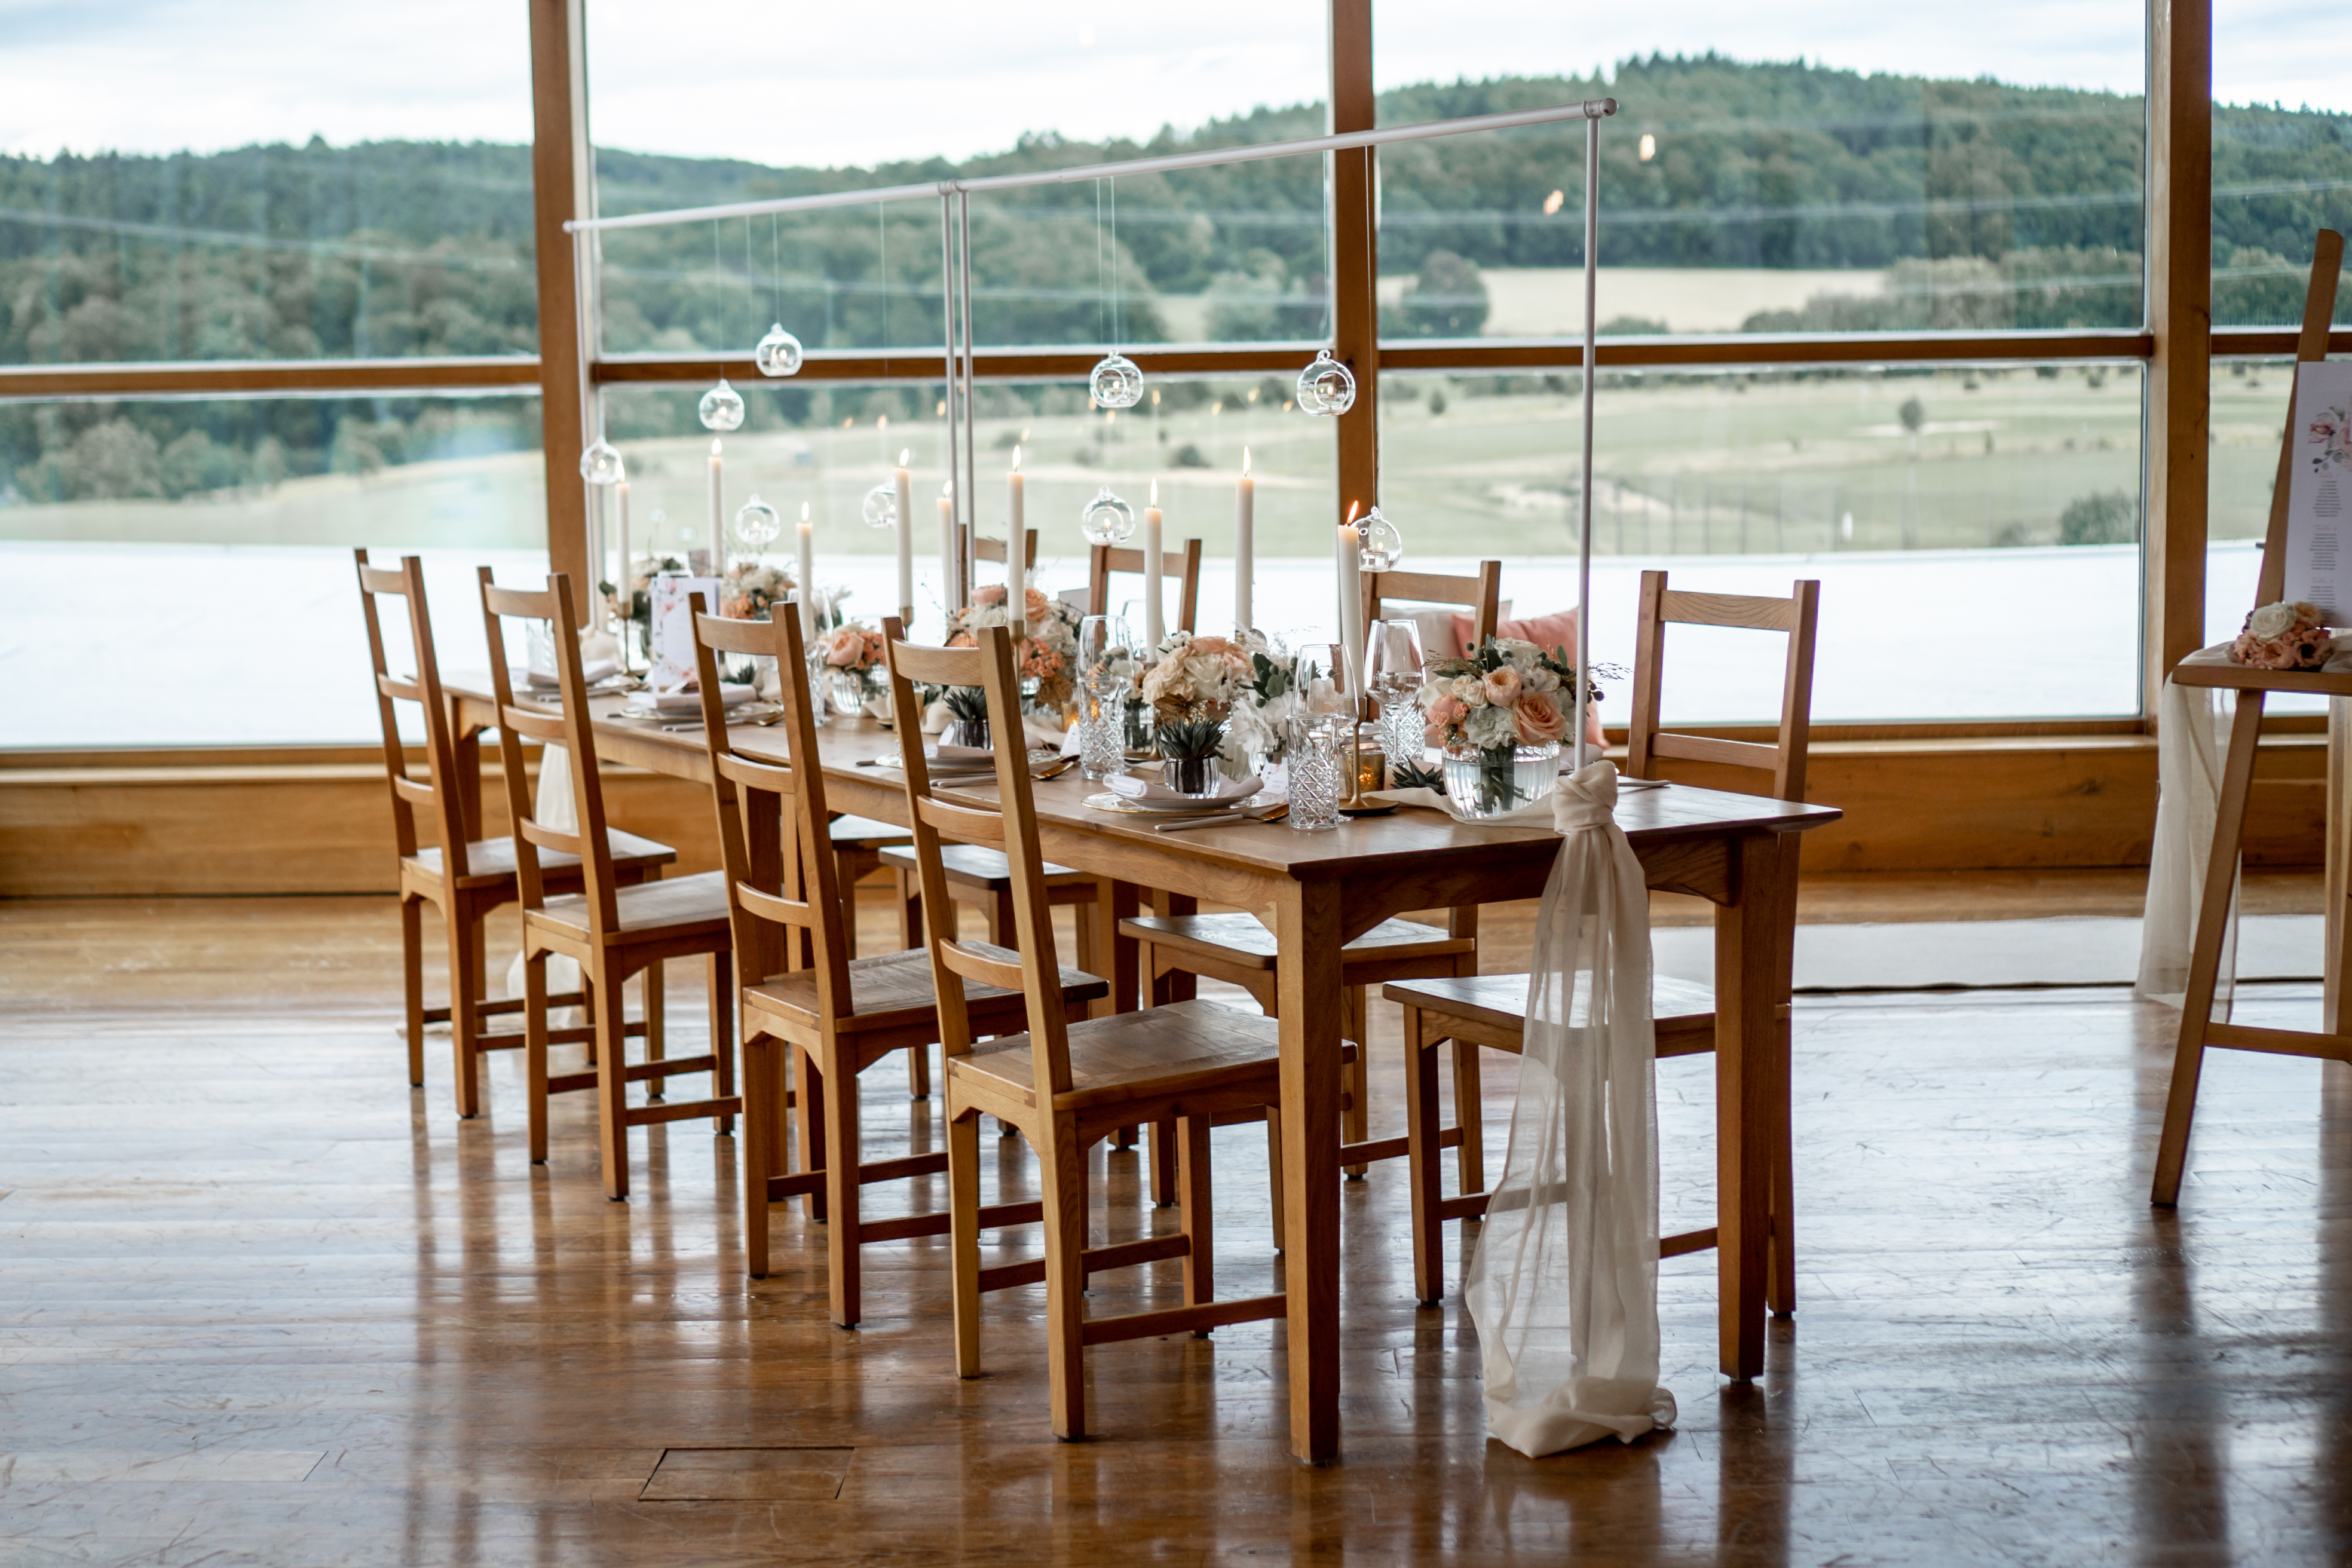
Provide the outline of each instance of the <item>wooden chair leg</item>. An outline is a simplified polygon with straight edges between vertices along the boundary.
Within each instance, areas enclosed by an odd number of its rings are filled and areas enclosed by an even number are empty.
[[[1155,1121],[1149,1127],[1150,1188],[1151,1203],[1156,1207],[1168,1207],[1181,1201],[1180,1174],[1181,1157],[1179,1152],[1178,1124],[1175,1121]]]
[[[898,915],[901,950],[912,950],[926,945],[919,886],[914,876],[903,868],[893,867],[895,899]]]
[[[770,1227],[768,1178],[777,1173],[778,1112],[782,1109],[778,1068],[790,1045],[763,1033],[747,1031],[743,1045],[743,1083],[745,1098],[742,1179],[743,1228],[747,1273],[753,1279],[765,1278],[769,1270]]]
[[[1185,1304],[1199,1305],[1213,1300],[1213,1244],[1210,1145],[1211,1119],[1203,1114],[1181,1119],[1177,1124],[1181,1144],[1181,1227],[1188,1243],[1183,1263]],[[1207,1337],[1207,1331],[1199,1331],[1194,1337]]]
[[[1407,1004],[1402,1009],[1406,1075],[1409,1176],[1415,1297],[1424,1306],[1438,1304],[1444,1295],[1444,1229],[1439,1208],[1443,1194],[1437,1079],[1437,1047],[1424,1038],[1424,1016],[1420,1008]],[[1456,1061],[1465,1043],[1456,1041]]]
[[[656,962],[648,966],[644,983],[646,1005],[645,1042],[646,1062],[651,1063],[666,1060],[666,1028],[656,1027],[655,998],[664,991],[663,963]],[[666,1100],[666,1075],[656,1075],[646,1079],[648,1101],[658,1102]]]
[[[583,990],[589,993],[599,1049],[597,1093],[604,1184],[609,1200],[625,1201],[629,1192],[626,1082],[625,1017],[623,1003],[625,977],[612,976],[601,962],[593,965],[593,976],[583,973]]]
[[[425,1082],[424,1047],[425,1005],[424,999],[422,900],[403,897],[400,906],[402,931],[404,991],[408,1073],[412,1087],[421,1087]]]
[[[931,1046],[928,1043],[908,1047],[908,1059],[910,1100],[926,1100],[931,1092],[930,1057]]]
[[[1342,1113],[1342,1142],[1360,1142],[1369,1140],[1368,1072],[1369,1059],[1368,1003],[1366,986],[1347,986],[1343,993],[1342,1037],[1357,1044],[1356,1059],[1343,1068],[1343,1089],[1346,1099]],[[1344,1167],[1347,1180],[1363,1180],[1368,1167],[1360,1163]]]
[[[483,950],[479,925],[461,900],[452,898],[447,922],[450,960],[449,984],[456,1102],[460,1118],[474,1118],[481,1110],[477,1040],[482,1021],[478,1006],[483,992]]]
[[[1452,1045],[1455,1117],[1462,1137],[1456,1154],[1458,1189],[1465,1195],[1485,1190],[1483,1147],[1483,1093],[1481,1047],[1475,1042],[1456,1038]]]
[[[735,1024],[740,1006],[740,990],[735,982],[731,952],[720,952],[707,955],[709,989],[709,1050],[716,1061],[711,1078],[714,1097],[724,1099],[735,1093]],[[733,1132],[735,1117],[723,1114],[715,1119],[715,1135],[725,1136]]]
[[[858,1077],[837,1046],[829,1040],[824,1049],[824,1072],[829,1085],[830,1103],[824,1127],[827,1198],[830,1208],[827,1240],[830,1302],[834,1320],[839,1328],[854,1328],[860,1320],[862,1303],[859,1231],[860,1160]]]
[[[1795,1253],[1791,1110],[1791,1025],[1784,1020],[1778,1028],[1771,1093],[1774,1131],[1771,1156],[1769,1269],[1767,1287],[1768,1303],[1775,1316],[1792,1316],[1795,1306]]]
[[[799,1148],[803,1170],[813,1173],[825,1168],[828,1147],[826,1090],[824,1077],[814,1054],[803,1047],[796,1050],[799,1080],[796,1102]],[[825,1223],[829,1211],[826,1196],[821,1186],[803,1194],[803,1218],[814,1223]]]
[[[995,945],[1010,948],[1017,946],[1017,931],[1012,890],[1008,888],[996,891],[984,906],[989,942]]]
[[[856,886],[859,873],[858,857],[853,851],[835,851],[837,882],[843,904],[843,927],[846,956],[854,960],[859,955],[856,924]]]
[[[1083,1338],[1085,1271],[1083,1255],[1087,1235],[1084,1150],[1078,1140],[1074,1117],[1054,1116],[1038,1150],[1045,1235],[1048,1332],[1048,1364],[1053,1431],[1057,1437],[1073,1441],[1085,1436]]]
[[[1269,1189],[1272,1205],[1271,1227],[1274,1249],[1279,1253],[1286,1249],[1284,1166],[1280,1113],[1277,1107],[1269,1106],[1265,1110],[1268,1148]]]
[[[950,1121],[948,1131],[952,1283],[957,1374],[964,1378],[977,1377],[981,1371],[979,1324],[980,1295],[979,1207],[980,1196],[979,1113],[974,1112]]]
[[[525,1005],[524,1014],[527,1095],[528,1145],[530,1160],[536,1164],[542,1164],[548,1160],[550,1108],[548,1052],[550,1048],[547,999],[546,952],[542,951],[528,954],[525,964]]]

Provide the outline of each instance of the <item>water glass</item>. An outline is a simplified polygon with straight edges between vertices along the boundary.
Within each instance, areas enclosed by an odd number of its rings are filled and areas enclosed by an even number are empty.
[[[1082,776],[1091,782],[1126,772],[1126,710],[1129,682],[1122,677],[1108,675],[1105,667],[1099,666],[1088,676],[1081,696],[1080,753]]]
[[[1339,805],[1348,796],[1349,741],[1351,726],[1343,715],[1306,715],[1293,721],[1286,751],[1289,807],[1286,819],[1293,827],[1304,831],[1336,827],[1340,818]]]
[[[1416,623],[1403,618],[1374,621],[1370,629],[1364,668],[1367,688],[1379,700],[1379,731],[1383,752],[1392,763],[1419,763],[1424,750],[1424,731],[1416,699],[1424,679],[1425,668]]]

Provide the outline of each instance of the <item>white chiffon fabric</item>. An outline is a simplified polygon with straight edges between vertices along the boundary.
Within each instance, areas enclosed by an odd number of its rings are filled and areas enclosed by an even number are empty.
[[[1625,835],[1615,824],[1616,769],[1603,760],[1563,779],[1544,805],[1563,839],[1538,912],[1518,1090],[1505,1166],[1467,1269],[1465,1297],[1479,1333],[1489,1434],[1525,1456],[1540,1457],[1610,1436],[1627,1441],[1675,1420],[1675,1401],[1659,1384],[1660,1334],[1657,1304],[1658,1201],[1651,952],[1645,880]]]
[[[2175,1008],[2184,1005],[2196,924],[2211,850],[2223,763],[2232,723],[2233,693],[2214,689],[2185,687],[2168,679],[2160,699],[2158,728],[2158,802],[2143,924],[2142,949],[2136,994]],[[2231,1003],[2239,903],[2235,882],[2224,933],[2212,1016],[2226,1021]]]
[[[569,748],[551,743],[543,746],[533,808],[534,817],[544,826],[560,832],[576,832],[577,809],[572,789]],[[583,978],[577,961],[557,953],[547,961],[548,991],[554,995],[580,991]],[[506,992],[509,998],[521,998],[525,993],[525,960],[518,952],[507,973]],[[584,1009],[562,1008],[551,1011],[549,1026],[558,1028],[581,1026],[587,1021]]]

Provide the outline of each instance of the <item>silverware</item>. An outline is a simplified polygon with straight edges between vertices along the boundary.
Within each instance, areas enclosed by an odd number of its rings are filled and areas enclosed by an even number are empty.
[[[1059,776],[1077,764],[1081,758],[1075,755],[1062,756],[1052,762],[1041,764],[1033,764],[1031,772],[1034,779],[1045,780]]]
[[[1228,812],[1154,825],[1154,831],[1169,832],[1226,825],[1242,821],[1270,822],[1282,819],[1288,812],[1287,801],[1282,801],[1268,805],[1239,807]]]

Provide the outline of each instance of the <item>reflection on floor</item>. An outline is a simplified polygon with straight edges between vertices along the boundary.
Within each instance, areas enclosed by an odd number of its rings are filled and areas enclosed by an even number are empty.
[[[2339,1067],[2222,1053],[2210,1064],[2183,1205],[2164,1215],[2145,1203],[2171,1020],[2117,990],[1800,999],[1796,1017],[1801,1273],[1799,1315],[1773,1326],[1767,1378],[1734,1388],[1713,1373],[1713,1268],[1703,1254],[1662,1268],[1667,1381],[1684,1409],[1677,1432],[1531,1463],[1482,1439],[1475,1339],[1456,1298],[1426,1310],[1411,1300],[1403,1170],[1384,1165],[1345,1191],[1345,1458],[1317,1471],[1286,1458],[1282,1331],[1263,1324],[1089,1352],[1099,1441],[1057,1446],[1045,1429],[1038,1290],[991,1298],[983,1380],[952,1377],[941,1249],[923,1241],[868,1250],[869,1321],[854,1334],[826,1324],[822,1230],[778,1206],[776,1277],[741,1277],[732,1143],[684,1125],[639,1134],[632,1203],[601,1198],[586,1104],[562,1103],[550,1166],[526,1163],[516,1061],[498,1059],[488,1116],[458,1125],[439,1038],[421,1092],[401,1082],[391,907],[360,900],[0,905],[2,1222],[8,1307],[0,1336],[0,1563],[705,1563],[970,1560],[1702,1561],[1746,1563],[2326,1560],[2352,1542],[2352,1085]],[[1695,1222],[1708,1205],[1711,1095],[1704,1058],[1660,1068],[1666,1225]],[[1219,1250],[1226,1289],[1273,1280],[1260,1135],[1240,1127],[1218,1134]],[[937,1144],[937,1103],[910,1105],[890,1066],[871,1074],[866,1129],[880,1153]],[[1139,1201],[1136,1155],[1097,1152],[1097,1235],[1123,1239],[1173,1224]],[[1175,1265],[1097,1277],[1096,1312],[1176,1296]],[[1374,1038],[1376,1132],[1400,1126],[1393,1013]],[[2242,1018],[2307,1024],[2311,987],[2253,987]],[[1017,1144],[987,1140],[997,1180],[1018,1188],[1031,1167]],[[1487,1115],[1499,1151],[1514,1068],[1495,1059]]]

